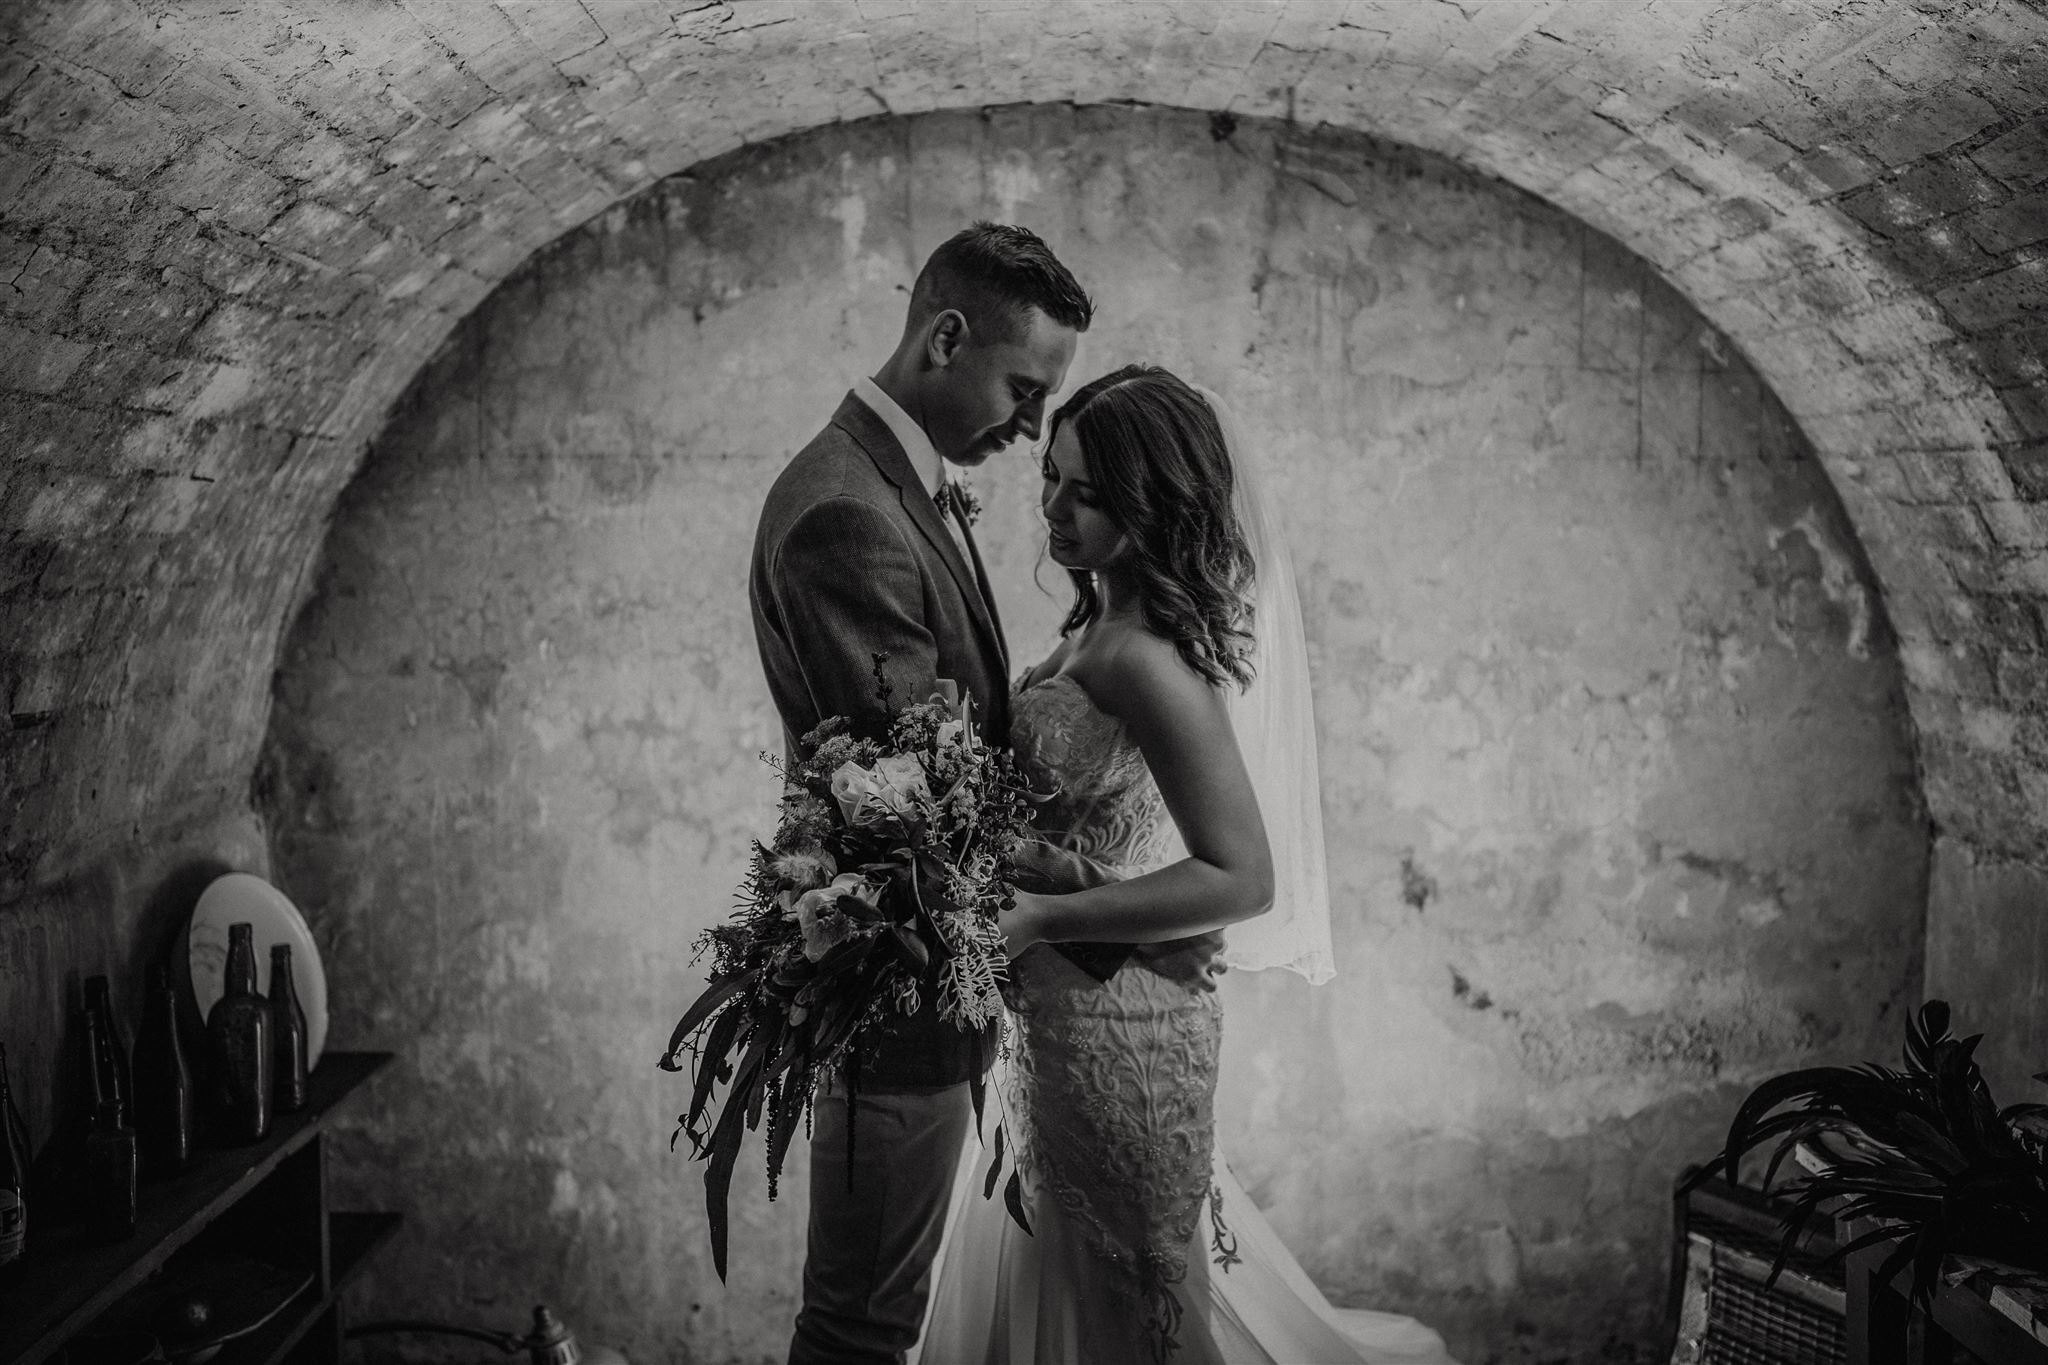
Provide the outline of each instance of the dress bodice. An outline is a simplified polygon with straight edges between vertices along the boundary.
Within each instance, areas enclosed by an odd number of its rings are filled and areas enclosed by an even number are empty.
[[[1098,707],[1078,682],[1067,674],[1055,674],[1017,690],[1012,701],[1011,743],[1022,770],[1035,791],[1049,796],[1032,821],[1041,838],[1133,875],[1170,862],[1176,832],[1143,755],[1121,721]]]
[[[1007,997],[1016,1015],[1010,1067],[1016,1158],[1028,1189],[1055,1201],[1099,1257],[1109,1290],[1127,1306],[1126,1320],[1142,1323],[1149,1354],[1163,1360],[1174,1342],[1180,1313],[1174,1289],[1187,1275],[1187,1248],[1207,1192],[1221,1017],[1216,994],[1135,966],[1125,966],[1104,983],[1047,945],[1030,947],[1013,962]],[[1178,835],[1142,753],[1120,720],[1098,708],[1078,681],[1057,674],[1018,690],[1012,700],[1012,744],[1024,776],[1046,799],[1032,818],[1038,836],[1131,878],[1180,857]]]

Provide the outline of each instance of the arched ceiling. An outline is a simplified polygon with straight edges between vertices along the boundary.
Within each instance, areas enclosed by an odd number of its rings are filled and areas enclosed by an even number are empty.
[[[655,180],[734,147],[838,119],[1032,101],[1163,104],[1342,125],[1437,151],[1551,200],[1640,253],[1744,349],[1809,432],[1863,537],[1902,640],[1932,811],[1943,828],[1988,850],[2040,859],[2048,788],[2039,607],[2048,588],[2048,390],[2042,339],[2048,278],[2048,16],[2020,0],[1683,0],[1048,0],[13,0],[0,19],[0,412],[10,453],[0,481],[0,614],[11,721],[0,898],[53,878],[164,805],[247,786],[277,640],[335,500],[390,406],[454,324],[536,249]]]

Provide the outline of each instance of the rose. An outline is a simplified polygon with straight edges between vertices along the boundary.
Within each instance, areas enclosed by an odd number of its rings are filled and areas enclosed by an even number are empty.
[[[804,939],[803,953],[808,960],[816,962],[835,945],[850,937],[854,931],[853,921],[841,908],[841,898],[850,898],[870,907],[879,907],[881,889],[859,873],[842,873],[828,885],[807,891],[795,899],[793,906],[787,913],[797,920]]]
[[[918,803],[931,799],[923,768],[914,755],[895,754],[879,757],[870,769],[848,760],[832,773],[831,792],[848,824],[867,827],[891,815],[907,820],[915,814]]]
[[[900,753],[882,756],[874,765],[873,772],[877,782],[876,799],[897,815],[906,818],[913,814],[917,803],[930,801],[930,792],[924,768],[917,755]]]
[[[856,824],[859,811],[872,794],[875,786],[873,775],[868,769],[853,761],[846,761],[831,774],[830,785],[831,794],[840,807],[842,817],[850,824]]]

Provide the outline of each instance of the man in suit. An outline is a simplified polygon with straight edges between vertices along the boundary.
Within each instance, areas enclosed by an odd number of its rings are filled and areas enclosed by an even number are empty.
[[[848,715],[856,733],[880,738],[888,726],[874,677],[878,653],[897,704],[926,699],[945,678],[970,697],[986,739],[1008,742],[1008,652],[961,500],[948,488],[946,466],[975,467],[1017,438],[1038,438],[1048,397],[1059,389],[1093,310],[1088,296],[1042,241],[1024,228],[977,222],[934,250],[914,283],[902,339],[884,366],[845,397],[828,426],[783,469],[767,498],[757,530],[749,584],[756,641],[789,746],[826,716]],[[811,1154],[811,1210],[801,1306],[789,1355],[791,1365],[899,1362],[917,1338],[958,1157],[972,1119],[968,1081],[988,1064],[990,1043],[937,1018],[929,989],[920,1013],[900,1020],[863,1064],[855,1086],[834,1085],[816,1099]],[[849,1121],[856,1127],[854,1168],[847,1170]]]

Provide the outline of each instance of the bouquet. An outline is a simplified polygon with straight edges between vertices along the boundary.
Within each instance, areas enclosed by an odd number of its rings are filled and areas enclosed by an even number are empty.
[[[692,1093],[670,1145],[686,1135],[706,1168],[707,1213],[715,1266],[723,1280],[727,1261],[727,1196],[743,1133],[765,1122],[770,1198],[774,1197],[787,1146],[821,1079],[837,1068],[855,1084],[863,1049],[894,1016],[916,1013],[930,988],[940,1017],[970,1032],[992,1027],[1000,1018],[1007,957],[997,914],[1009,903],[1012,861],[1029,832],[1026,791],[1008,755],[981,742],[969,702],[940,694],[893,712],[886,743],[852,737],[845,718],[830,718],[802,738],[793,767],[763,758],[784,773],[779,826],[771,845],[757,843],[732,916],[699,937],[697,953],[712,955],[708,987],[680,1018],[659,1066],[670,1071],[694,1070]],[[877,659],[877,680],[885,711],[891,698]],[[711,1119],[714,1091],[725,1085],[722,1109]],[[978,1119],[983,1098],[977,1076],[974,1097]]]

